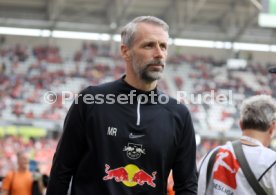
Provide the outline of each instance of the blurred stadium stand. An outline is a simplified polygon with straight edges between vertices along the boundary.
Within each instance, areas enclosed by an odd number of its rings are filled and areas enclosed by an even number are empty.
[[[110,81],[121,77],[124,72],[124,65],[118,54],[116,55],[111,55],[106,47],[97,45],[97,43],[83,43],[82,47],[80,48],[70,56],[64,56],[58,47],[43,46],[35,47],[29,47],[21,45],[2,47],[0,51],[1,59],[0,57],[1,72],[0,83],[1,107],[0,114],[2,123],[11,124],[31,125],[44,128],[48,131],[61,131],[64,118],[67,111],[73,100],[65,101],[62,97],[62,92],[73,93],[68,95],[76,94],[82,89],[88,86]],[[271,65],[266,63],[249,62],[248,66],[242,69],[229,69],[226,65],[226,61],[217,61],[213,58],[193,55],[179,54],[175,54],[170,56],[164,78],[159,84],[159,87],[172,96],[177,97],[177,91],[181,91],[186,93],[186,103],[193,113],[193,115],[197,132],[211,136],[217,136],[217,132],[223,132],[227,136],[232,136],[231,132],[238,131],[237,121],[238,119],[238,106],[243,99],[251,95],[264,93],[275,96],[275,80],[272,75],[267,73],[267,67]],[[203,98],[205,94],[210,94],[214,92],[214,97],[220,94],[226,95],[228,102],[221,103],[217,102],[204,102],[196,98]],[[55,104],[47,104],[43,96],[49,91],[52,91],[57,95]]]

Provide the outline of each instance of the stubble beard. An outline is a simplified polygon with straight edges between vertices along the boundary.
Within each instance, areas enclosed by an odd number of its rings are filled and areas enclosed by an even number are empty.
[[[165,62],[164,62],[160,60],[153,60],[145,64],[143,64],[138,60],[134,58],[133,57],[132,64],[133,68],[136,74],[139,78],[147,83],[150,83],[155,81],[161,79],[163,75],[163,71],[165,66]],[[164,67],[160,70],[151,70],[151,65],[154,64],[162,64],[163,66]]]

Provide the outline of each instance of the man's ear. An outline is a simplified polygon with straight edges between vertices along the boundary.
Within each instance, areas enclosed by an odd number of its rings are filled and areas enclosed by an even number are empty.
[[[271,126],[269,128],[269,136],[270,134],[272,138],[275,134],[276,132],[276,123],[274,120],[271,124]]]
[[[239,120],[239,125],[241,129],[242,131],[243,129],[243,125],[241,120]]]
[[[121,44],[120,48],[122,57],[127,61],[129,60],[129,54],[130,56],[129,52],[130,54],[129,49],[125,44]]]

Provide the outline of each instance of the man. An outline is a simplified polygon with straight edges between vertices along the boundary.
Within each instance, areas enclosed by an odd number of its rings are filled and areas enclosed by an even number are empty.
[[[37,178],[36,177],[35,179],[33,174],[29,169],[29,154],[25,151],[21,151],[17,153],[17,163],[18,167],[16,171],[12,171],[8,173],[3,182],[2,191],[2,195],[32,195],[33,185],[33,181],[37,179],[38,185],[38,191],[41,195],[43,193],[44,187],[42,181],[41,176],[36,174]]]
[[[168,102],[163,104],[159,103],[167,97],[157,89],[157,80],[161,78],[167,56],[168,40],[168,25],[163,21],[153,16],[143,16],[135,19],[124,27],[121,34],[122,38],[121,53],[126,65],[126,75],[117,81],[97,86],[89,87],[82,92],[77,100],[70,109],[65,120],[63,133],[55,154],[48,187],[47,195],[66,195],[72,176],[71,195],[101,194],[106,195],[133,195],[137,194],[150,195],[167,195],[167,178],[172,168],[175,185],[174,188],[177,195],[186,194],[196,194],[197,184],[195,157],[196,148],[195,143],[194,131],[190,115],[185,105],[177,104],[176,100],[168,98]],[[93,103],[88,103],[86,99],[90,99]],[[100,97],[105,100],[101,102]],[[126,103],[121,101],[126,99]],[[115,103],[111,101],[116,99]]]
[[[240,126],[242,130],[242,136],[240,140],[244,154],[250,168],[264,191],[269,195],[276,194],[276,152],[268,148],[269,145],[276,131],[276,102],[271,96],[265,95],[257,95],[259,96],[254,96],[244,101],[241,108]],[[198,191],[199,195],[208,194],[212,195],[224,194],[249,195],[256,194],[248,182],[233,151],[233,147],[230,141],[225,145],[221,146],[217,153],[208,187],[206,187],[207,173],[207,166],[212,152],[206,155],[201,164],[199,172],[199,176]]]

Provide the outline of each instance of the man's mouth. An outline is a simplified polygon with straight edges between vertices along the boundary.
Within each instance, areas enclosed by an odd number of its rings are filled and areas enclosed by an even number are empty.
[[[163,65],[161,64],[150,64],[150,66],[155,67],[163,67]]]
[[[164,65],[160,64],[152,64],[148,65],[149,68],[155,70],[160,70],[164,68]]]
[[[160,67],[164,68],[164,63],[163,63],[159,61],[155,62],[153,62],[148,64],[149,67]]]

